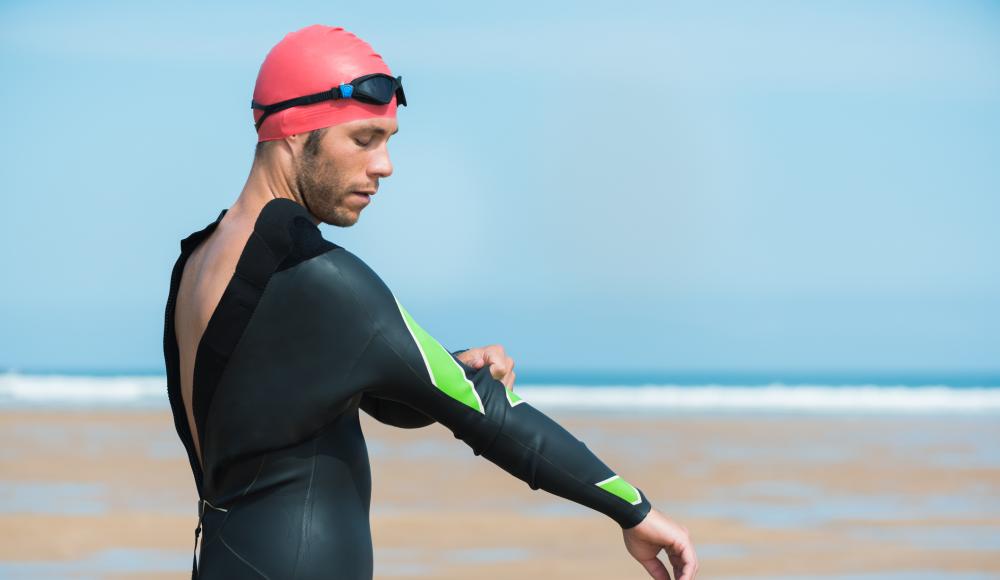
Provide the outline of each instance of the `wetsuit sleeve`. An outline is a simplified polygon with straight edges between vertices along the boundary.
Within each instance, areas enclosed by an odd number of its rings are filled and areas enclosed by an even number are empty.
[[[532,489],[542,489],[608,515],[624,528],[634,527],[646,516],[651,506],[644,493],[621,477],[594,455],[584,443],[493,377],[487,365],[475,371],[445,349],[418,324],[375,273],[362,261],[346,250],[340,249],[327,255],[335,267],[323,299],[337,302],[337,319],[330,324],[367,326],[367,331],[355,334],[366,339],[349,374],[349,381],[366,394],[403,403],[439,422],[479,454],[526,483]]]
[[[411,429],[425,427],[436,422],[432,418],[403,403],[387,399],[379,398],[369,393],[364,393],[361,399],[359,407],[373,418],[382,423],[401,428]],[[450,353],[455,356],[469,349],[461,349]]]
[[[409,429],[425,427],[435,422],[433,418],[426,415],[401,402],[381,398],[369,393],[363,393],[359,407],[374,419],[382,423],[396,427]]]

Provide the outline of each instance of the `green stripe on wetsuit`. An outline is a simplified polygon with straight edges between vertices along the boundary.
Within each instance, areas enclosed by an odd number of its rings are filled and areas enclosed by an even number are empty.
[[[637,489],[619,476],[615,475],[607,479],[597,483],[595,485],[633,505],[638,505],[642,500],[641,496]]]
[[[485,414],[482,402],[471,381],[466,378],[463,370],[454,360],[451,354],[438,342],[420,327],[399,301],[394,299],[405,322],[419,349],[433,383],[439,389],[453,398]],[[515,406],[525,401],[511,389],[505,387],[505,393],[507,400],[511,407]]]
[[[414,339],[422,356],[433,384],[440,390],[449,396],[484,414],[485,410],[482,402],[471,381],[467,379],[463,370],[446,349],[423,329],[417,323],[397,299],[396,303],[402,315],[407,327]]]
[[[505,392],[509,403],[512,407],[524,402],[524,400],[509,388],[505,388]]]

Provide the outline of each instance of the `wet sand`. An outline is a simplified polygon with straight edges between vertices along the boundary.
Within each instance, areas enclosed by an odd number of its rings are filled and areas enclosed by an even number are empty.
[[[847,416],[696,414],[618,416],[542,409],[586,443],[603,461],[648,494],[656,508],[689,527],[702,563],[700,578],[1000,578],[1000,420],[994,416]],[[167,410],[6,410],[0,418],[0,578],[182,578],[190,571],[197,498],[189,466]],[[373,470],[372,522],[377,578],[645,578],[645,572],[623,549],[620,528],[606,516],[524,484],[479,456],[439,425],[413,431],[383,426],[362,415]]]

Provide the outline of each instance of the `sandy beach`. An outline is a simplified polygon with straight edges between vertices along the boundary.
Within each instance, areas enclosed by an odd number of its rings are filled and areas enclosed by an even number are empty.
[[[1000,578],[1000,423],[995,416],[710,414],[612,415],[542,409],[586,443],[607,464],[646,492],[656,508],[689,527],[701,560],[701,578]],[[189,467],[167,410],[7,410],[0,412],[0,564],[0,578],[184,578],[190,569],[196,519],[196,495]],[[607,517],[540,490],[534,491],[479,456],[439,425],[412,431],[383,426],[361,415],[373,468],[372,517],[376,578],[543,578],[642,579],[646,573],[623,549],[620,528]]]

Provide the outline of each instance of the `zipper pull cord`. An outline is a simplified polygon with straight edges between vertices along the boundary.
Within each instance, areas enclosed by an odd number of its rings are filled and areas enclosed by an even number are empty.
[[[198,506],[198,522],[195,531],[195,540],[193,552],[192,577],[191,575],[192,580],[196,580],[198,577],[198,569],[197,554],[199,538],[202,528],[202,523],[204,512],[204,501],[199,497]]]

